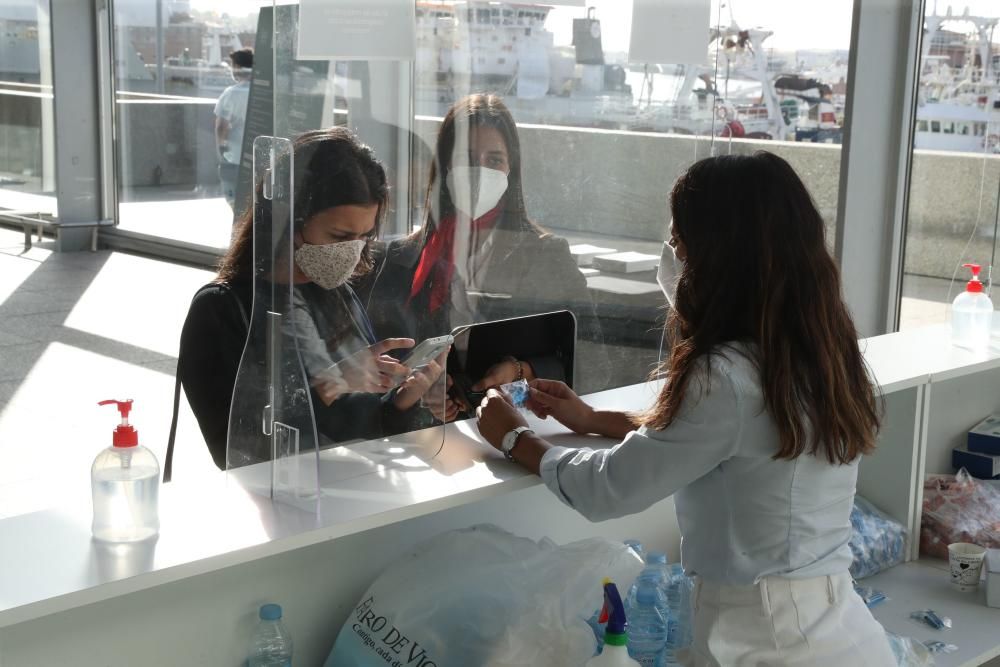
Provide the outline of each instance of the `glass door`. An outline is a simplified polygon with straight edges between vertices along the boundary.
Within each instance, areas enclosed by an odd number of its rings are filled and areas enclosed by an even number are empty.
[[[257,35],[258,7],[269,2],[250,0],[115,0],[113,4],[115,121],[119,230],[180,244],[220,250],[229,246],[235,213],[235,183],[243,145],[242,138]]]
[[[52,67],[51,50],[51,25],[48,2],[36,0],[0,0],[0,210],[29,217],[51,217],[57,214],[55,192],[56,184]]]

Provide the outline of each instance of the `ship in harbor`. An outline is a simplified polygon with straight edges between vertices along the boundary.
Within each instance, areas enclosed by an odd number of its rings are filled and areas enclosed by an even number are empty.
[[[926,18],[926,32],[921,55],[921,76],[914,137],[915,147],[925,149],[1000,154],[1000,55],[992,40],[1000,18],[971,15],[967,9],[961,14],[955,14],[950,6],[944,15],[932,14]],[[949,31],[945,28],[966,28],[968,33]]]
[[[623,53],[611,58],[602,49],[600,20],[591,8],[585,18],[574,19],[572,45],[557,47],[546,25],[551,7],[547,5],[469,0],[464,2],[418,2],[416,9],[417,32],[416,113],[439,116],[466,90],[490,91],[504,96],[520,122],[695,135],[711,135],[771,139],[840,142],[844,80],[837,100],[834,87],[804,73],[775,72],[765,41],[774,33],[763,29],[742,29],[734,23],[710,29],[705,36],[709,65],[678,64],[674,65],[628,63]]]

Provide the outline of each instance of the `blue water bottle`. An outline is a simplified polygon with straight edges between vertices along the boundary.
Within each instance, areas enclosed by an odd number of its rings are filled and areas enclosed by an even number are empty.
[[[254,634],[247,663],[248,667],[291,667],[293,648],[291,635],[282,623],[282,609],[280,605],[274,604],[266,604],[260,607],[259,614],[260,621]]]
[[[629,620],[628,647],[628,655],[645,667],[662,667],[668,634],[668,617],[664,612],[666,601],[655,579],[639,577],[636,587],[635,600],[627,610],[626,615]]]

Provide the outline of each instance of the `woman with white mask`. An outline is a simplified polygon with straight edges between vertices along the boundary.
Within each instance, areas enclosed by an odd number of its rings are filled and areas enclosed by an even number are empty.
[[[678,656],[680,664],[697,666],[766,665],[787,667],[896,666],[886,635],[851,586],[850,520],[860,459],[874,450],[880,422],[880,401],[859,348],[855,328],[843,299],[838,268],[827,248],[823,221],[803,183],[786,161],[768,152],[708,158],[693,165],[676,182],[669,197],[673,222],[658,281],[672,306],[666,332],[670,344],[662,367],[664,382],[652,406],[636,405],[627,411],[593,409],[563,384],[544,380],[533,382],[528,406],[540,418],[552,417],[574,432],[599,434],[622,442],[600,449],[559,447],[535,435],[503,395],[492,389],[478,410],[480,433],[492,445],[540,477],[553,494],[593,522],[637,513],[672,495],[681,537],[681,558],[686,574],[694,577],[692,646]]]
[[[349,282],[372,269],[371,245],[388,206],[388,185],[385,172],[371,150],[343,127],[305,133],[294,140],[293,213],[290,240],[293,251],[281,241],[274,267],[265,282],[292,284],[291,301],[282,321],[293,332],[299,358],[309,384],[317,429],[323,442],[380,437],[396,419],[419,409],[420,398],[442,374],[443,356],[414,371],[386,353],[413,347],[412,338],[377,339],[365,311]],[[225,468],[227,433],[234,384],[248,333],[253,288],[253,230],[270,227],[271,207],[266,201],[256,207],[257,221],[249,210],[238,223],[232,246],[222,260],[216,280],[196,293],[182,331],[178,375],[217,466]],[[292,256],[293,266],[279,258]]]
[[[577,320],[577,387],[589,392],[602,388],[607,376],[607,359],[600,327],[584,276],[578,268],[566,240],[546,232],[528,217],[523,189],[520,141],[514,119],[500,97],[490,94],[474,94],[455,103],[443,119],[437,135],[435,158],[431,165],[421,228],[410,236],[376,250],[377,268],[358,286],[379,336],[405,336],[418,339],[445,334],[457,326],[566,309],[573,312]],[[481,378],[472,378],[474,393],[520,378],[564,379],[564,362],[550,357],[519,358],[510,350],[496,350],[497,363]],[[453,420],[464,406],[452,399],[439,416]]]

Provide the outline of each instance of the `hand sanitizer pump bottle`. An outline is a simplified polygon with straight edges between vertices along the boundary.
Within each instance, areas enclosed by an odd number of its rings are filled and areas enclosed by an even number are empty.
[[[992,325],[993,304],[990,298],[984,291],[983,285],[979,279],[980,265],[969,263],[962,265],[972,271],[972,279],[967,283],[965,291],[955,298],[952,305],[951,322],[952,344],[978,351],[986,350],[989,345]]]
[[[116,404],[122,420],[113,433],[113,445],[104,450],[96,457],[91,470],[93,509],[92,534],[96,540],[119,543],[135,542],[155,537],[159,530],[158,505],[159,465],[152,451],[138,444],[138,433],[127,419],[133,403],[131,399],[124,401],[111,400],[101,401],[99,405]]]

